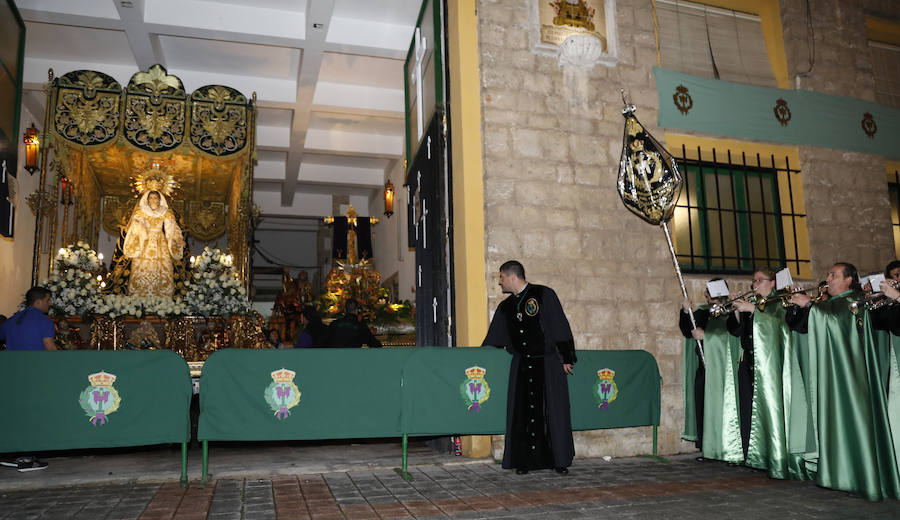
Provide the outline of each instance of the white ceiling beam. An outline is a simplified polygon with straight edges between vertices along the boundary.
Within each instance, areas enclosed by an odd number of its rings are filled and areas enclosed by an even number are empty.
[[[244,4],[220,3],[211,4],[206,2],[186,0],[155,0],[147,4],[144,17],[149,24],[155,24],[220,32],[245,34],[268,35],[281,38],[303,40],[310,29],[307,19],[306,13],[313,14],[308,4],[306,12],[261,7],[252,2]],[[326,0],[328,15],[329,20],[333,2]]]
[[[106,18],[91,16],[58,12],[36,10],[19,6],[19,12],[25,22],[32,22],[95,28],[113,30],[123,30],[123,24],[121,20],[114,18]]]
[[[413,37],[414,27],[410,26],[374,22],[370,20],[335,17],[329,29],[327,40],[327,45],[337,47],[344,46],[365,49],[364,55],[372,55],[371,50],[378,49],[391,52],[391,56],[382,56],[398,59],[405,59]]]
[[[323,56],[323,45],[330,25],[334,7],[334,0],[307,0],[306,13],[306,26],[307,44],[302,55],[298,76],[296,98],[297,105],[294,111],[291,129],[292,150],[288,155],[287,164],[281,202],[282,206],[292,206],[295,189],[301,164],[316,86]]]
[[[400,157],[403,152],[403,135],[379,135],[375,134],[338,131],[331,129],[320,129],[308,128],[305,147],[311,151],[315,150],[319,153],[333,154],[338,153],[367,156],[375,156],[391,158]]]
[[[346,83],[328,82],[320,82],[312,101],[314,105],[341,107],[358,110],[397,113],[402,117],[404,104],[404,89],[393,89]]]
[[[383,172],[378,168],[351,168],[343,166],[304,163],[300,169],[300,179],[305,182],[316,183],[331,183],[339,185],[352,185],[366,187],[377,187],[383,185]]]
[[[126,3],[116,0],[112,1],[123,23],[125,32],[134,57],[139,70],[147,70],[155,64],[159,63],[165,67],[160,50],[158,40],[147,31],[143,18],[145,4],[145,0],[131,0]]]

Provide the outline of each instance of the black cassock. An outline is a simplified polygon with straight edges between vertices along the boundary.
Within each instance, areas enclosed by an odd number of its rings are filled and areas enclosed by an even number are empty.
[[[574,445],[572,437],[568,385],[562,363],[573,364],[577,361],[571,328],[556,294],[550,287],[529,284],[517,295],[511,295],[499,304],[483,344],[504,348],[512,354],[510,370],[507,412],[507,428],[502,468],[530,469],[561,468],[570,466],[574,457]]]

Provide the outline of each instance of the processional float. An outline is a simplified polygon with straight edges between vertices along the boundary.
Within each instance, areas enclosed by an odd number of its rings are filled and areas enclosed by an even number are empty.
[[[151,179],[161,188],[160,179],[168,179],[167,190],[179,185],[175,198],[168,199],[168,206],[174,211],[185,236],[206,243],[227,235],[227,254],[216,255],[216,262],[234,272],[246,290],[250,260],[249,241],[254,213],[252,202],[253,167],[255,162],[255,92],[251,100],[233,88],[220,85],[205,85],[188,94],[180,79],[158,64],[134,74],[124,87],[109,75],[96,71],[78,70],[56,77],[49,71],[39,187],[27,200],[36,217],[32,278],[33,285],[49,275],[58,249],[78,242],[97,248],[101,230],[123,242],[125,227],[138,201],[134,187]],[[103,292],[122,293],[131,266],[118,247]],[[188,252],[180,262],[176,260],[175,275],[188,268]],[[185,291],[183,283],[175,289]]]

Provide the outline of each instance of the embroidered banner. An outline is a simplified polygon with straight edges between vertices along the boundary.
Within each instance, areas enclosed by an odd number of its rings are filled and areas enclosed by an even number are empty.
[[[659,126],[778,143],[815,146],[880,155],[892,159],[900,159],[900,110],[883,105],[858,99],[802,90],[787,90],[753,86],[693,76],[661,68],[654,68],[659,100]]]

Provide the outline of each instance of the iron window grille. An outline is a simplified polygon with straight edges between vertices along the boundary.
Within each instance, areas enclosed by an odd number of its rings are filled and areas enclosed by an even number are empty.
[[[789,268],[795,277],[809,278],[810,271],[805,214],[803,210],[800,170],[790,168],[788,156],[779,164],[773,154],[765,159],[759,154],[749,158],[746,152],[735,158],[730,150],[726,151],[724,161],[720,161],[720,152],[712,148],[712,161],[688,158],[688,149],[682,145],[681,157],[676,159],[684,177],[684,188],[676,205],[673,221],[676,255],[685,272],[735,274],[752,273],[756,267]],[[695,157],[705,157],[698,146]]]

